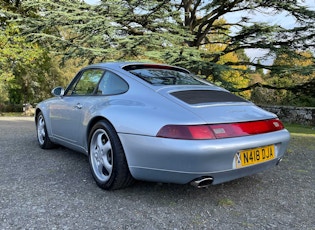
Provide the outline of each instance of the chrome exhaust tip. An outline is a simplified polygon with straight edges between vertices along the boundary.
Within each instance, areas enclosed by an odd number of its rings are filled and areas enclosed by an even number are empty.
[[[279,158],[276,164],[277,165],[279,165],[282,160],[282,158]]]
[[[193,186],[197,188],[205,188],[211,185],[213,181],[213,178],[211,177],[202,177],[198,178],[194,180],[191,182],[189,183]]]

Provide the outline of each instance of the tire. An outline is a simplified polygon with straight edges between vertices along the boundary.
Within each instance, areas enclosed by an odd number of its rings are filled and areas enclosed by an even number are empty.
[[[98,186],[103,189],[108,190],[112,190],[119,189],[127,187],[132,184],[134,180],[130,173],[123,148],[123,147],[115,130],[110,124],[105,121],[100,121],[95,124],[91,130],[89,137],[89,161],[92,175]]]
[[[48,135],[48,134],[44,117],[42,113],[43,112],[39,112],[39,113],[36,120],[36,124],[37,138],[39,145],[42,149],[49,149],[54,147],[55,146],[53,142],[52,143]]]

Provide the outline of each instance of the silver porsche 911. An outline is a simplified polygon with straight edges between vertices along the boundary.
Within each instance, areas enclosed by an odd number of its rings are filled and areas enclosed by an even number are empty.
[[[198,78],[185,69],[165,64],[127,63],[104,63],[91,65],[84,68],[77,74],[66,89],[59,87],[52,89],[54,97],[37,104],[35,118],[39,146],[45,150],[57,144],[88,155],[92,174],[98,186],[104,189],[117,189],[127,187],[135,180],[142,180],[181,184],[190,183],[198,188],[229,181],[263,171],[278,164],[286,151],[290,137],[289,133],[276,116],[233,94]]]

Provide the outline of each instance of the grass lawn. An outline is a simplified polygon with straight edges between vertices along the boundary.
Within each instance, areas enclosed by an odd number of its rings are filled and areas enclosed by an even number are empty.
[[[306,126],[298,124],[291,124],[285,123],[284,125],[287,130],[289,130],[290,133],[295,134],[293,133],[300,134],[304,134],[315,135],[315,127],[313,126]]]

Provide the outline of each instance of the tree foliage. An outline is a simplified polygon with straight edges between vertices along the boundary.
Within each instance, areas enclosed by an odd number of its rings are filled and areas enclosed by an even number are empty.
[[[314,89],[315,77],[315,73],[311,71],[303,72],[298,71],[294,71],[294,69],[302,69],[306,66],[315,65],[310,58],[313,55],[309,52],[300,52],[299,57],[301,58],[291,57],[286,54],[281,55],[277,56],[274,62],[274,65],[287,65],[291,67],[290,69],[279,71],[272,71],[264,76],[265,89],[256,90],[256,97],[259,97],[259,101],[265,101],[265,103],[279,104],[302,105],[308,105],[315,106],[315,93]]]
[[[292,81],[290,86],[273,85],[269,82],[248,86],[237,84],[240,76],[246,76],[246,71],[253,67],[270,70],[275,78],[284,71],[293,72],[300,76],[313,73],[314,67],[313,56],[307,57],[309,64],[297,67],[284,62],[268,65],[264,64],[264,58],[277,57],[284,55],[297,59],[302,58],[302,51],[314,50],[315,22],[315,12],[303,5],[303,1],[293,0],[284,1],[272,0],[213,0],[209,1],[197,0],[103,0],[97,5],[89,5],[80,0],[25,0],[21,1],[11,0],[0,0],[1,5],[0,18],[3,27],[3,22],[13,22],[18,24],[21,31],[28,41],[38,44],[48,49],[56,55],[61,55],[64,59],[78,59],[91,63],[110,60],[145,59],[179,65],[187,68],[196,73],[218,79],[223,82],[230,82],[229,89],[236,92],[251,89],[258,86],[279,88],[284,87],[293,92],[299,88],[301,84]],[[296,21],[295,26],[286,28],[280,25],[257,21],[252,15],[261,14],[266,16],[284,13]],[[264,57],[259,61],[246,58],[243,51],[253,49],[261,49],[266,51]],[[227,18],[229,14],[242,14],[238,21],[221,20]],[[313,79],[307,78],[303,84],[306,88],[314,86]],[[238,74],[231,69],[236,69]]]
[[[239,88],[248,86],[249,82],[249,76],[247,72],[248,67],[244,65],[244,66],[239,65],[237,66],[226,66],[224,70],[217,74],[210,74],[206,79],[220,86],[231,89]],[[242,50],[222,55],[217,63],[219,65],[223,66],[228,62],[232,63],[236,63],[242,60],[244,61],[248,59]],[[213,54],[220,53],[227,47],[227,44],[207,44],[202,46],[202,49],[208,52]],[[212,40],[221,40],[225,39],[226,35],[219,33],[218,34],[208,35],[207,39]],[[240,95],[249,99],[250,98],[250,94],[249,90],[244,92],[239,92]],[[215,24],[217,25],[222,24],[220,25],[227,23],[223,18],[217,20]],[[229,30],[229,26],[222,27],[225,32]],[[209,59],[209,63],[213,60]]]
[[[50,92],[51,86],[63,82],[60,78],[61,75],[58,63],[51,59],[47,50],[35,43],[27,42],[24,36],[21,36],[19,29],[15,25],[11,24],[4,30],[0,30],[0,102],[4,102],[8,101],[11,103],[16,104],[36,102],[48,96],[47,92]]]
[[[24,100],[29,100],[34,93],[35,92],[30,92],[39,85],[42,79],[38,78],[34,78],[34,71],[41,71],[41,67],[43,66],[43,61],[45,61],[45,51],[43,50],[35,44],[24,41],[26,40],[21,36],[19,36],[19,30],[13,26],[8,26],[5,31],[0,30],[0,67],[1,65],[0,75],[2,92],[5,88],[8,95],[2,94],[3,100],[9,97],[12,103],[17,103],[24,102]]]

